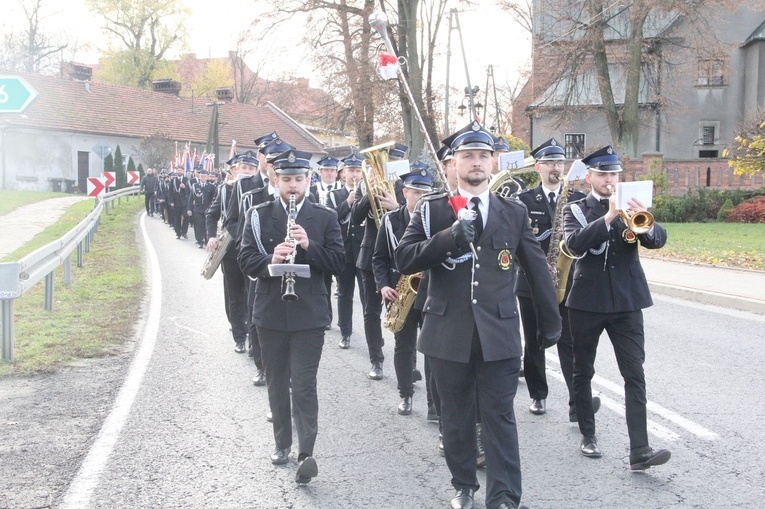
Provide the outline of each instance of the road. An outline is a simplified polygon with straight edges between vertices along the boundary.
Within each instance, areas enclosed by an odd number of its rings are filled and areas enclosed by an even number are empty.
[[[294,483],[295,463],[273,467],[268,458],[273,449],[272,431],[264,416],[268,408],[266,391],[249,383],[255,369],[250,358],[235,353],[223,310],[222,281],[219,273],[209,282],[198,276],[205,254],[190,241],[179,240],[158,220],[145,217],[147,253],[156,252],[157,264],[151,274],[155,303],[146,307],[145,331],[118,402],[65,495],[52,503],[55,507],[220,508],[443,508],[453,494],[446,465],[436,453],[438,426],[426,422],[425,386],[418,382],[412,416],[397,416],[398,396],[393,368],[393,339],[386,330],[385,377],[380,383],[366,379],[369,366],[359,305],[356,309],[351,349],[340,351],[338,327],[328,331],[319,373],[319,433],[315,453],[320,475],[304,488]],[[654,307],[645,310],[650,439],[654,448],[671,448],[673,455],[669,464],[641,473],[629,472],[627,431],[624,416],[622,386],[607,337],[602,338],[594,387],[605,403],[597,416],[599,445],[605,456],[595,461],[578,454],[579,431],[567,418],[565,387],[554,356],[548,352],[550,391],[547,416],[533,416],[526,410],[530,400],[522,382],[516,402],[524,480],[524,503],[533,508],[666,508],[759,507],[764,493],[765,379],[765,317],[656,296]],[[477,507],[483,508],[483,489],[477,493]]]

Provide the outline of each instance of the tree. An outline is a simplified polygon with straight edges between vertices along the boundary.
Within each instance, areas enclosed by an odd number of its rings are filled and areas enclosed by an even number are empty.
[[[142,181],[145,175],[145,171],[143,165],[140,163],[139,162],[137,169],[137,170],[139,174],[139,181]],[[132,156],[131,159],[132,161]]]
[[[723,46],[706,26],[710,23],[706,6],[720,4],[714,0],[687,1],[683,0],[646,0],[626,4],[607,2],[603,0],[584,0],[580,2],[535,2],[533,16],[527,7],[511,7],[509,2],[501,2],[524,28],[531,29],[533,20],[534,53],[533,57],[532,94],[539,107],[556,112],[555,128],[571,122],[574,114],[587,110],[598,110],[604,114],[612,141],[618,151],[637,157],[641,112],[666,106],[663,90],[670,88],[676,65],[664,56],[666,47],[675,46],[690,54],[714,54]],[[684,28],[682,36],[674,29],[682,24]],[[728,0],[729,5],[738,4],[740,0]]]
[[[104,173],[108,172],[112,172],[114,169],[114,159],[113,155],[110,153],[104,158],[103,163],[103,171]]]
[[[54,13],[44,13],[43,0],[19,0],[19,4],[24,13],[25,25],[21,31],[5,34],[3,42],[2,53],[0,53],[0,67],[11,70],[21,70],[31,73],[39,73],[45,71],[51,71],[58,67],[59,57],[68,45],[61,36],[54,37],[45,31],[42,22]]]
[[[765,119],[753,122],[748,126],[742,129],[736,138],[736,146],[731,150],[723,155],[731,158],[728,164],[734,169],[734,173],[738,175],[754,175],[765,170]]]
[[[137,170],[136,169],[135,163],[132,156],[130,156],[128,160],[127,168],[127,172],[134,172]]]
[[[161,168],[169,163],[174,155],[174,143],[165,133],[155,133],[154,135],[143,138],[137,147],[133,146],[132,150],[139,160],[147,166],[156,169]]]
[[[184,43],[186,35],[184,16],[188,13],[188,9],[182,6],[179,0],[135,0],[131,1],[117,0],[87,0],[88,7],[104,18],[103,28],[107,34],[111,34],[124,48],[119,58],[130,62],[135,70],[136,85],[142,88],[149,88],[158,63],[172,46]]]
[[[121,150],[118,144],[114,153],[114,166],[113,164],[115,175],[115,185],[117,189],[125,188],[127,184],[127,176],[126,172],[123,158]]]

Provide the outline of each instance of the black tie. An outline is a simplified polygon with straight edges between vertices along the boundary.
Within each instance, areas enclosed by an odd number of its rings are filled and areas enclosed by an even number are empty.
[[[263,181],[265,186],[268,186],[269,182],[269,178],[267,177],[263,177]]]
[[[555,193],[551,191],[548,195],[549,197],[549,203],[551,208],[554,209],[555,209],[556,204],[555,203]]]
[[[607,209],[609,209],[609,200],[608,198],[604,198],[599,200],[602,205]]]
[[[481,212],[479,207],[480,203],[480,199],[477,196],[470,199],[474,206],[473,209],[476,213],[476,217],[474,222],[475,234],[475,239],[477,242],[480,237],[483,230],[483,220]]]

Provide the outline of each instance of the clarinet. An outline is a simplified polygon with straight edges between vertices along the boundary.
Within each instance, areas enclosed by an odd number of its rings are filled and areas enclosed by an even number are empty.
[[[296,255],[297,245],[297,241],[291,235],[291,229],[296,223],[296,208],[295,195],[291,193],[289,201],[287,225],[287,232],[285,242],[291,243],[293,248],[292,252],[285,258],[284,263],[290,264],[294,264]],[[283,285],[285,289],[282,298],[283,301],[290,302],[298,300],[294,287],[295,283],[295,273],[288,273],[284,275]]]

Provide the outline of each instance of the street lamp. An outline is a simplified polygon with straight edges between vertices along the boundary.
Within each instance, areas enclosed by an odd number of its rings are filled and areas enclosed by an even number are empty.
[[[464,88],[465,96],[469,104],[469,111],[471,119],[475,120],[478,116],[483,105],[479,102],[475,102],[475,98],[479,92],[480,88],[476,85],[471,88],[467,87]]]

